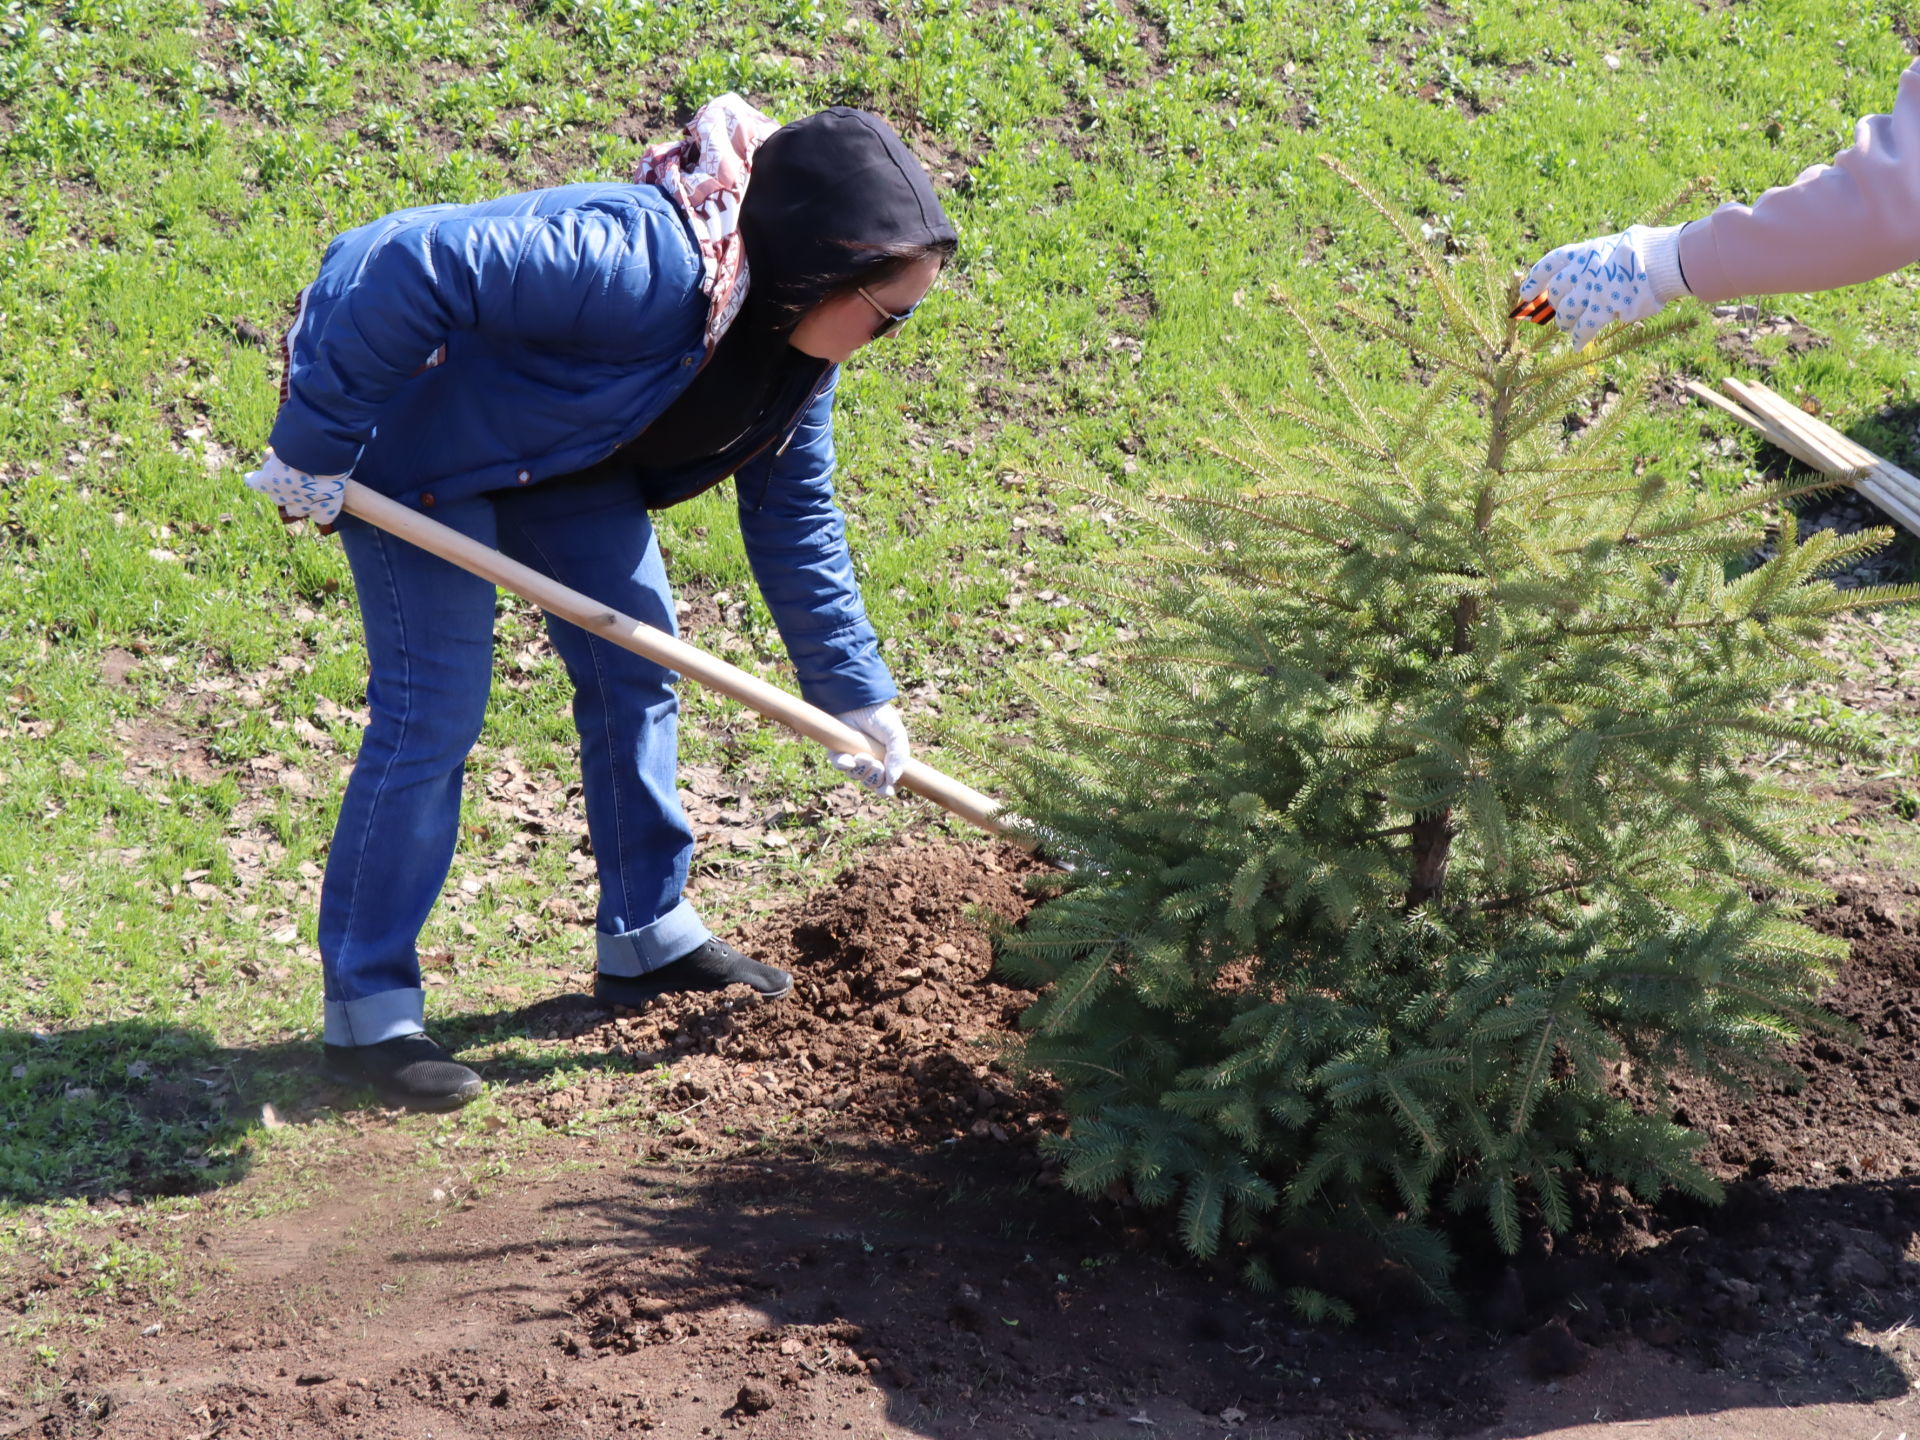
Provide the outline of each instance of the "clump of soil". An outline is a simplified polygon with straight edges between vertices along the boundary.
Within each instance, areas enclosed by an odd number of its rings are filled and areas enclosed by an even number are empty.
[[[1818,928],[1849,939],[1851,952],[1824,1002],[1859,1031],[1860,1044],[1822,1037],[1805,1039],[1787,1052],[1804,1084],[1775,1083],[1743,1097],[1699,1081],[1681,1081],[1677,1119],[1708,1138],[1701,1160],[1728,1187],[1725,1203],[1714,1207],[1674,1194],[1647,1205],[1614,1186],[1589,1188],[1575,1233],[1556,1239],[1541,1234],[1514,1266],[1484,1265],[1479,1276],[1478,1312],[1498,1326],[1520,1328],[1560,1319],[1585,1344],[1607,1345],[1630,1335],[1720,1366],[1743,1368],[1775,1381],[1815,1374],[1865,1394],[1906,1382],[1880,1352],[1844,1339],[1852,1327],[1885,1328],[1907,1315],[1920,1289],[1920,1268],[1911,1263],[1920,1229],[1920,1140],[1914,1118],[1920,1109],[1920,888],[1903,881],[1855,876],[1843,886],[1834,904],[1809,917]]]
[[[1859,1031],[1862,1043],[1820,1037],[1799,1044],[1789,1058],[1805,1078],[1801,1088],[1770,1087],[1746,1099],[1700,1084],[1683,1086],[1678,1120],[1710,1137],[1709,1164],[1723,1179],[1768,1178],[1775,1188],[1890,1179],[1920,1171],[1920,1020],[1920,888],[1892,881],[1873,883],[1862,875],[1843,885],[1833,905],[1810,917],[1816,928],[1850,942],[1850,957],[1824,999],[1826,1006]]]
[[[1044,1370],[1016,1339],[992,1354],[992,1382],[955,1352],[1036,1323],[1104,1396],[1153,1387],[1205,1410],[1227,1407],[1225,1354],[1271,1348],[1313,1368],[1307,1389],[1234,1375],[1235,1396],[1273,1416],[1402,1415],[1447,1434],[1497,1419],[1489,1371],[1504,1364],[1544,1384],[1579,1373],[1625,1346],[1645,1345],[1819,1396],[1892,1394],[1905,1384],[1882,1351],[1844,1338],[1850,1327],[1892,1323],[1920,1289],[1908,1252],[1920,1222],[1920,1195],[1895,1178],[1920,1174],[1920,1127],[1901,1124],[1920,1109],[1920,933],[1913,891],[1891,884],[1850,886],[1815,922],[1854,945],[1827,1003],[1863,1033],[1863,1047],[1812,1038],[1789,1052],[1808,1084],[1737,1097],[1702,1083],[1681,1083],[1681,1119],[1709,1137],[1708,1166],[1731,1186],[1722,1208],[1670,1196],[1649,1204],[1610,1184],[1589,1187],[1575,1233],[1554,1238],[1541,1227],[1515,1259],[1465,1247],[1459,1277],[1466,1310],[1457,1316],[1417,1302],[1400,1275],[1341,1236],[1284,1236],[1307,1282],[1351,1298],[1363,1313],[1361,1332],[1344,1336],[1300,1325],[1284,1306],[1223,1286],[1182,1336],[1157,1325],[1130,1344],[1109,1324],[1062,1323],[1058,1313],[1105,1290],[1077,1272],[1088,1227],[1130,1255],[1111,1307],[1124,1314],[1126,1278],[1144,1264],[1186,1274],[1184,1285],[1214,1288],[1225,1278],[1184,1258],[1166,1216],[1144,1216],[1121,1196],[1102,1203],[1025,1195],[1027,1282],[1016,1276],[982,1307],[971,1279],[997,1263],[966,1244],[884,1252],[905,1277],[885,1312],[862,1311],[867,1344],[840,1347],[801,1328],[765,1332],[760,1347],[800,1345],[830,1364],[910,1377],[914,1399],[933,1408],[974,1403],[990,1390],[1035,1402]],[[678,1053],[677,1074],[714,1061],[721,1077],[681,1079],[675,1099],[712,1102],[727,1120],[773,1103],[843,1116],[842,1134],[923,1152],[929,1141],[1012,1141],[993,1164],[1003,1182],[1055,1178],[1020,1141],[1061,1121],[1052,1092],[1018,1084],[993,1066],[994,1049],[1031,996],[993,981],[987,937],[962,918],[974,906],[1011,921],[1028,903],[1015,880],[1031,863],[1008,850],[985,878],[959,854],[933,847],[850,873],[795,914],[767,922],[744,941],[797,973],[796,1003],[734,1011],[690,1003],[606,1023],[640,1054]],[[702,1302],[651,1266],[643,1284],[616,1270],[571,1298],[576,1320],[563,1342],[588,1355],[687,1341],[673,1315]],[[845,1309],[812,1246],[760,1254],[742,1283],[796,1303],[795,1319],[839,1323]],[[1184,1342],[1190,1363],[1168,1369],[1163,1355]]]
[[[668,997],[640,1012],[612,1011],[575,997],[551,1003],[529,1017],[533,1025],[584,1050],[604,1050],[646,1064],[671,1063],[675,1078],[666,1106],[698,1130],[711,1118],[735,1127],[780,1116],[866,1140],[920,1143],[969,1137],[1003,1143],[1030,1136],[1057,1117],[1053,1086],[1015,1075],[1004,1055],[1019,1015],[1034,997],[993,977],[990,925],[1017,922],[1031,905],[1024,879],[1044,868],[1017,848],[934,843],[903,846],[846,874],[793,909],[758,921],[729,939],[745,952],[793,971],[794,991],[781,1001],[762,1003],[733,994]]]

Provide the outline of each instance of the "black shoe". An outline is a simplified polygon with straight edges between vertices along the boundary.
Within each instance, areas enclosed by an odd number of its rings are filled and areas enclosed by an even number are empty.
[[[446,1050],[421,1031],[364,1047],[324,1045],[323,1073],[330,1082],[353,1087],[370,1086],[390,1103],[417,1110],[451,1110],[464,1105],[480,1095],[484,1083],[475,1071],[453,1060]]]
[[[720,990],[735,984],[749,985],[763,1000],[784,998],[793,988],[789,972],[757,962],[718,939],[710,939],[694,951],[666,965],[633,978],[596,972],[594,995],[601,1003],[638,1008],[666,994]]]

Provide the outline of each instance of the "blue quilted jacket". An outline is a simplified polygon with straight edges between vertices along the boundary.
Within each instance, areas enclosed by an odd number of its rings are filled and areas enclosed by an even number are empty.
[[[599,462],[636,436],[683,391],[699,367],[707,306],[695,242],[673,203],[652,185],[582,184],[520,194],[469,206],[435,205],[400,211],[343,234],[330,245],[289,338],[288,390],[269,442],[284,462],[312,474],[342,474],[424,511],[481,493],[568,475]],[[757,581],[781,631],[807,700],[834,713],[883,701],[897,694],[863,605],[833,493],[832,405],[837,373],[832,371],[791,432],[744,465],[736,476],[743,538]]]

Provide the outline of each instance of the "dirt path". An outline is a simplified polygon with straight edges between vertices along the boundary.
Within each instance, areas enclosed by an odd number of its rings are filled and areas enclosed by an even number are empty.
[[[763,1008],[692,999],[634,1016],[609,1015],[574,997],[531,1007],[525,1026],[579,1052],[642,1062],[586,1085],[588,1102],[645,1093],[685,1117],[677,1132],[579,1124],[579,1094],[501,1076],[506,1106],[542,1136],[495,1184],[455,1184],[452,1163],[396,1163],[380,1115],[365,1116],[367,1148],[329,1171],[321,1200],[284,1215],[206,1231],[188,1253],[184,1313],[85,1301],[82,1276],[13,1277],[17,1286],[67,1286],[95,1329],[68,1344],[64,1387],[52,1405],[26,1405],[29,1360],[0,1376],[0,1434],[125,1440],[612,1435],[807,1437],[1247,1436],[1278,1440],[1636,1436],[1651,1440],[1889,1440],[1920,1429],[1908,1392],[1920,1303],[1916,1037],[1920,944],[1912,892],[1861,878],[1823,921],[1855,946],[1833,1001],[1867,1036],[1864,1049],[1801,1047],[1807,1090],[1738,1102],[1690,1095],[1733,1196],[1720,1210],[1636,1206],[1596,1192],[1579,1244],[1535,1245],[1510,1265],[1467,1257],[1462,1314],[1392,1310],[1347,1333],[1298,1327],[1284,1307],[1176,1258],[1136,1209],[1067,1196],[1032,1147],[1035,1133],[1059,1122],[1051,1092],[1003,1063],[999,1049],[1024,997],[991,980],[980,913],[1018,916],[1021,862],[1012,854],[924,844],[880,859],[746,937],[800,972],[793,1001]]]
[[[1632,1339],[1596,1352],[1581,1374],[1542,1384],[1526,1339],[1456,1357],[1501,1420],[1468,1430],[1422,1424],[1417,1401],[1396,1409],[1391,1374],[1380,1374],[1378,1400],[1355,1393],[1343,1336],[1301,1346],[1294,1383],[1275,1386],[1260,1343],[1274,1338],[1262,1305],[1200,1276],[1139,1259],[1074,1273],[1085,1246],[1070,1204],[1052,1200],[1006,1224],[1006,1170],[950,1159],[892,1170],[849,1157],[840,1165],[711,1161],[675,1169],[614,1161],[465,1207],[434,1204],[425,1179],[363,1191],[356,1201],[254,1223],[223,1245],[228,1266],[177,1331],[101,1343],[92,1376],[34,1434],[124,1437],[417,1437],[614,1435],[808,1437],[1204,1436],[1292,1437],[1469,1435],[1484,1440],[1531,1436],[1835,1440],[1920,1429],[1908,1398],[1798,1406],[1776,1385],[1703,1371]],[[1313,1369],[1322,1357],[1344,1378],[1316,1404]]]

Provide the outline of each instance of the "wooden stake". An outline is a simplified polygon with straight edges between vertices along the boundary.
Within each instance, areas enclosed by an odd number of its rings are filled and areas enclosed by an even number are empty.
[[[1777,447],[1812,468],[1847,481],[1909,532],[1920,535],[1920,479],[1878,456],[1758,382],[1743,382],[1730,377],[1721,382],[1727,399],[1695,381],[1685,386],[1692,395],[1744,423]]]

